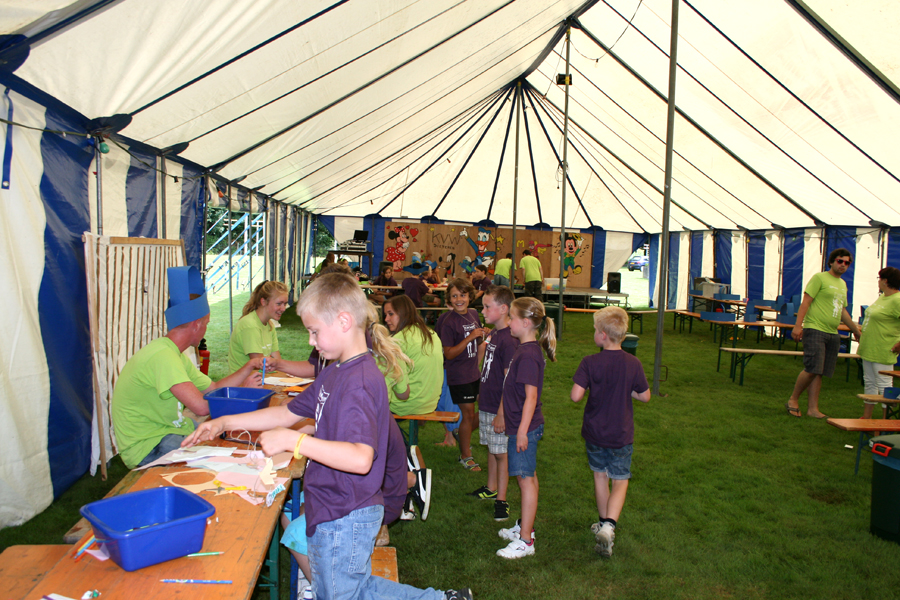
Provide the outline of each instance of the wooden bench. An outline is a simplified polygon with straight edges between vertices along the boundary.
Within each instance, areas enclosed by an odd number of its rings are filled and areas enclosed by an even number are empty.
[[[398,567],[397,562],[397,552],[396,548],[387,546],[378,547],[376,546],[371,557],[372,575],[381,577],[385,579],[399,583]]]
[[[420,421],[449,422],[456,422],[460,417],[460,413],[440,411],[435,411],[430,413],[414,415],[393,415],[396,420],[409,420],[409,432],[408,439],[409,445],[418,445],[418,425]]]
[[[828,424],[845,431],[850,431],[859,432],[859,436],[854,473],[857,474],[860,460],[861,448],[866,444],[866,440],[874,435],[887,432],[900,432],[900,420],[892,419],[851,419],[827,418]]]
[[[0,555],[0,588],[3,598],[26,598],[44,575],[52,569],[72,548],[68,545],[18,545],[6,548]]]
[[[719,351],[732,354],[732,366],[730,376],[734,382],[736,375],[737,367],[740,366],[740,381],[739,385],[743,385],[745,366],[755,355],[789,356],[796,357],[803,357],[803,351],[774,350],[770,349],[749,348],[720,347]],[[838,353],[838,359],[854,359],[858,362],[862,360],[858,354],[848,353]],[[849,362],[848,364],[847,378],[849,379]]]
[[[900,399],[888,399],[881,395],[857,394],[857,398],[861,399],[867,404],[881,404],[883,408],[883,419],[900,418]]]
[[[673,313],[673,329],[678,327],[680,332],[683,332],[685,322],[687,322],[689,327],[689,333],[692,332],[693,319],[700,319],[700,313],[684,310],[675,310]]]

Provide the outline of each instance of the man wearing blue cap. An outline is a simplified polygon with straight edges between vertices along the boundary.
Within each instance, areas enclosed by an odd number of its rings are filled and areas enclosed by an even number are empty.
[[[194,430],[195,423],[183,414],[184,406],[200,417],[210,413],[202,392],[226,386],[260,387],[261,377],[255,370],[262,367],[262,358],[252,359],[234,373],[217,382],[200,372],[183,352],[190,346],[196,346],[204,336],[210,319],[210,312],[200,272],[194,267],[172,267],[167,270],[169,286],[169,306],[165,313],[168,330],[166,336],[153,340],[129,359],[116,382],[112,403],[112,415],[117,447],[127,467],[132,468],[149,463],[179,447],[182,440]]]

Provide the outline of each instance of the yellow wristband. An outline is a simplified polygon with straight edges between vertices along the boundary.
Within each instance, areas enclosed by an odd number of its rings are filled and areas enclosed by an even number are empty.
[[[295,446],[293,454],[295,458],[299,460],[301,456],[299,452],[301,443],[307,434],[305,433],[301,433]]]

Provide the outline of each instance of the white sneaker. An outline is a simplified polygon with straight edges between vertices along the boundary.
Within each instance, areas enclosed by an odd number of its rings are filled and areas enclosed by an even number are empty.
[[[595,536],[597,543],[595,547],[595,551],[602,556],[607,557],[611,557],[615,536],[615,528],[610,522],[598,523],[592,524],[591,529]]]
[[[314,596],[312,591],[311,586],[307,586],[304,590],[302,594],[302,600],[314,600]]]
[[[527,545],[523,539],[517,539],[510,542],[507,547],[504,548],[497,551],[498,556],[508,559],[515,559],[527,556],[534,555],[535,552],[534,543]]]
[[[298,570],[297,591],[297,600],[306,600],[306,591],[309,590],[310,598],[312,598],[312,595],[310,583]]]
[[[405,521],[413,521],[417,518],[414,512],[403,510],[401,509],[400,520]]]
[[[508,541],[514,541],[520,539],[519,535],[521,530],[520,524],[520,520],[516,520],[516,522],[514,526],[510,528],[503,528],[498,531],[498,535],[499,537]]]

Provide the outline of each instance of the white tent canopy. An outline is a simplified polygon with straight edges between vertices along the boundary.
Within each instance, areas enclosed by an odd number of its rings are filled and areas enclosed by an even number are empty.
[[[123,113],[132,119],[119,135],[160,149],[190,142],[181,156],[245,186],[319,214],[403,216],[511,222],[514,148],[508,131],[514,102],[508,88],[523,76],[528,137],[523,144],[519,223],[560,225],[559,194],[563,92],[553,81],[564,69],[563,34],[566,18],[573,24],[570,175],[566,226],[653,233],[661,231],[669,0],[366,1],[278,2],[129,1],[56,3],[59,22],[25,4],[4,16],[3,32],[28,36],[29,55],[14,75],[91,119]],[[893,32],[900,23],[900,9],[885,0],[854,3],[699,0],[682,5],[671,230],[797,227],[840,225],[899,224],[900,158],[890,150],[900,131]],[[816,15],[832,29],[832,40],[811,24]],[[849,60],[853,50],[865,60]]]

